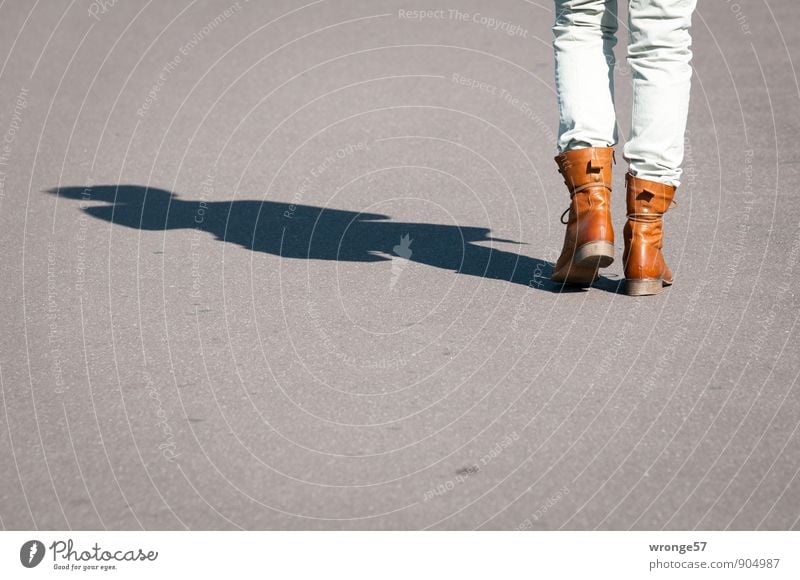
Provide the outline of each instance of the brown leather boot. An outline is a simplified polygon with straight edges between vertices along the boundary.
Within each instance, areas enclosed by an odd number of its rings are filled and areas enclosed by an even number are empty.
[[[598,268],[610,266],[614,259],[614,237],[610,211],[610,198],[612,179],[613,147],[576,149],[554,157],[571,195],[571,203],[568,211],[569,215],[562,252],[556,263],[551,279],[557,282],[587,286],[591,284],[597,276]]]
[[[626,281],[626,294],[635,296],[656,294],[673,282],[673,275],[662,256],[663,215],[669,208],[673,200],[676,187],[661,183],[638,178],[628,173],[626,177],[627,193],[627,220],[624,230],[624,242],[625,246],[623,258]]]

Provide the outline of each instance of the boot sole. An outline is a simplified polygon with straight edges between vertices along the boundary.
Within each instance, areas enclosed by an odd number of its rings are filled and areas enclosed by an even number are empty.
[[[626,279],[625,288],[627,296],[636,296],[655,295],[661,293],[664,287],[672,284],[672,282],[661,279]]]
[[[587,287],[591,285],[597,277],[599,269],[610,266],[614,259],[614,245],[604,241],[586,243],[576,250],[571,264],[566,267],[567,273],[562,280],[554,280],[566,284]]]

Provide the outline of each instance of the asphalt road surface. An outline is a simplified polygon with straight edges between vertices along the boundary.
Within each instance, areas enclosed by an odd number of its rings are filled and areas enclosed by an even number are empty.
[[[800,365],[798,316],[800,272],[800,11],[795,0],[705,0],[694,15],[694,78],[683,184],[666,219],[666,253],[677,283],[658,297],[630,298],[620,292],[625,165],[618,153],[613,192],[618,259],[589,291],[567,292],[547,280],[562,242],[561,214],[569,198],[553,163],[556,119],[551,42],[552,4],[546,0],[461,1],[446,5],[396,1],[12,2],[0,4],[0,523],[4,529],[800,529]],[[627,134],[631,101],[622,25],[616,76],[621,135]]]

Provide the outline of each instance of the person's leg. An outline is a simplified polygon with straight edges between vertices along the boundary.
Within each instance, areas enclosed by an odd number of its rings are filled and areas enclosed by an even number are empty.
[[[553,28],[554,36],[555,74],[560,119],[557,164],[570,194],[570,203],[563,247],[550,278],[554,281],[585,286],[593,282],[599,269],[613,263],[614,237],[610,213],[610,201],[613,147],[617,140],[616,121],[613,99],[613,49],[617,27],[616,0],[555,0],[556,17]]]
[[[631,133],[624,147],[624,156],[629,165],[630,173],[639,178],[663,183],[677,187],[680,180],[684,149],[684,134],[686,125],[690,93],[691,65],[691,39],[689,31],[696,0],[629,0],[629,31],[628,62],[632,72],[633,102]]]
[[[586,147],[607,147],[615,145],[617,141],[616,121],[613,97],[613,79],[614,61],[613,48],[616,43],[617,19],[617,0],[555,0],[556,15],[553,30],[554,36],[555,76],[559,115],[559,132],[557,145],[559,153]]]
[[[623,255],[627,293],[633,295],[656,294],[673,281],[673,276],[662,255],[663,229],[663,215],[670,207],[680,180],[684,149],[684,138],[690,93],[691,65],[691,40],[689,31],[696,0],[629,0],[629,33],[628,61],[632,70],[633,90],[632,132],[624,148],[624,156],[630,166],[627,178],[627,219],[624,231],[625,250]]]

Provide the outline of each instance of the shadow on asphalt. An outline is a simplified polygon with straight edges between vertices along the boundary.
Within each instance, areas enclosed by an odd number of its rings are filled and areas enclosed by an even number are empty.
[[[135,185],[98,185],[54,188],[46,192],[65,198],[82,201],[83,212],[98,219],[136,229],[158,231],[182,229],[198,229],[214,235],[216,239],[285,258],[358,262],[375,262],[401,258],[462,274],[506,281],[549,292],[582,292],[583,289],[567,287],[549,281],[554,264],[543,260],[479,245],[480,242],[519,243],[490,237],[488,228],[438,224],[395,222],[385,215],[268,201],[238,200],[221,202],[187,201],[166,190]],[[593,286],[613,292],[618,291],[618,282],[601,277]],[[95,202],[106,202],[102,205],[87,205]]]

